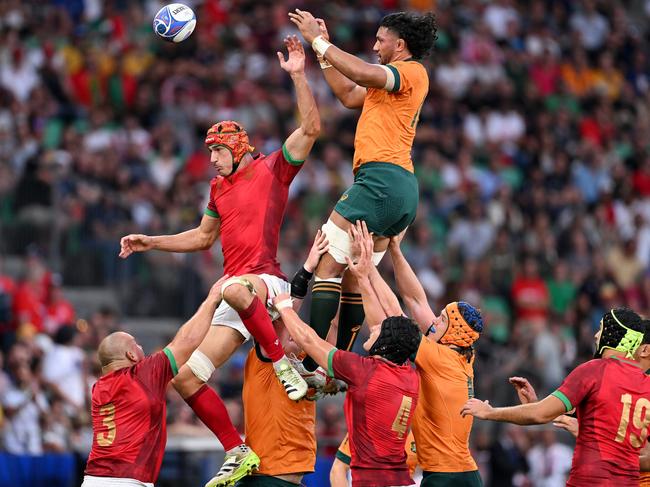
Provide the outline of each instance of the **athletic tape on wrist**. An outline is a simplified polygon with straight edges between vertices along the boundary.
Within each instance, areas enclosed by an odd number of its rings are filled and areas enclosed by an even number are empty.
[[[286,308],[292,308],[293,306],[293,300],[290,298],[284,300],[279,302],[274,305],[277,310],[280,310]]]
[[[312,42],[312,48],[316,53],[322,57],[324,57],[326,50],[332,45],[329,41],[325,40],[323,36],[319,34]]]

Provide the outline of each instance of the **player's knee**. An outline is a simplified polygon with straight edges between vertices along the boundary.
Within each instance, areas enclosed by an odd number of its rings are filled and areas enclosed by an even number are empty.
[[[226,281],[227,286],[222,287],[223,299],[233,308],[237,310],[242,310],[247,308],[253,300],[254,296],[248,281],[242,278],[234,278],[230,283]]]

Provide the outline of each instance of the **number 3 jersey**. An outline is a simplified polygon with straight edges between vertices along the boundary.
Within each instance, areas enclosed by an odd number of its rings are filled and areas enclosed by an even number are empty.
[[[604,359],[595,359],[580,365],[570,373],[553,395],[563,401],[567,411],[576,408],[579,425],[579,433],[576,443],[571,471],[567,486],[602,485],[615,485],[619,487],[639,485],[639,451],[646,441],[650,419],[650,379],[636,362],[615,357]]]
[[[101,377],[93,386],[91,411],[93,427],[93,442],[85,473],[90,476],[103,477],[131,478],[147,483],[154,483],[158,476],[163,457],[166,440],[166,414],[165,391],[169,382],[177,371],[173,356],[169,348],[145,358],[131,367],[120,369]]]
[[[357,487],[412,485],[406,460],[405,445],[413,413],[417,403],[419,391],[419,379],[415,370],[409,364],[400,366],[377,357],[363,357],[355,353],[334,349],[329,354],[329,375],[345,381],[349,387],[345,401],[345,415],[349,438],[351,456],[352,486]]]

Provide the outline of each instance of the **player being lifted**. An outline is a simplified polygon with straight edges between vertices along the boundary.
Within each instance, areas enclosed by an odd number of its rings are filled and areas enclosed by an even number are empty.
[[[203,342],[173,381],[174,386],[201,420],[217,435],[227,453],[224,465],[209,485],[223,485],[234,482],[260,463],[257,455],[245,446],[229,418],[223,403],[214,390],[206,385],[216,367],[221,366],[243,342],[253,336],[273,363],[274,370],[290,399],[299,400],[307,391],[307,384],[290,364],[274,330],[267,305],[275,295],[291,289],[276,258],[280,229],[286,206],[289,186],[308,155],[320,131],[319,113],[304,72],[305,54],[301,43],[294,35],[284,40],[288,50],[288,61],[278,52],[281,67],[290,74],[295,87],[301,125],[286,140],[281,149],[270,154],[253,156],[247,133],[238,123],[229,121],[217,123],[209,129],[205,142],[211,154],[211,161],[218,174],[211,182],[210,201],[198,227],[179,234],[157,236],[129,235],[121,239],[121,257],[126,258],[132,253],[154,249],[171,252],[191,252],[209,248],[220,236],[224,260],[224,273],[234,276],[223,284],[223,301],[215,313],[211,328]]]
[[[509,422],[522,425],[541,424],[549,422],[576,407],[579,428],[570,476],[566,486],[602,485],[639,486],[639,452],[646,442],[650,425],[650,379],[638,362],[631,360],[637,348],[642,344],[645,328],[639,316],[631,310],[623,308],[609,310],[603,317],[597,337],[595,359],[578,366],[565,379],[558,389],[541,401],[512,407],[492,408],[487,401],[472,399],[463,407],[461,414],[489,420]]]
[[[342,277],[350,251],[350,243],[347,231],[353,221],[364,220],[375,237],[373,260],[376,266],[388,247],[388,237],[398,234],[414,221],[418,202],[418,187],[411,158],[411,151],[419,115],[429,89],[428,74],[420,61],[430,53],[437,35],[433,14],[395,13],[382,18],[373,49],[378,58],[378,64],[368,63],[338,48],[330,42],[325,23],[308,12],[297,9],[288,15],[318,56],[326,80],[339,100],[348,108],[363,108],[356,130],[353,164],[354,184],[344,192],[323,227],[330,244],[330,251],[321,260],[316,270],[310,314],[310,324],[322,339],[326,336],[331,322],[339,307]],[[357,330],[365,318],[357,286],[352,281],[340,302],[337,348],[346,349],[353,340],[353,329]],[[310,372],[317,368],[314,361],[306,358],[304,365]]]

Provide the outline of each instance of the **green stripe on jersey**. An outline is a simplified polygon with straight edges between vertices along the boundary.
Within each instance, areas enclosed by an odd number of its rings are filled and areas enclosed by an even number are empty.
[[[351,459],[348,455],[344,454],[341,450],[337,450],[335,457],[344,463],[348,465],[350,465]]]
[[[334,347],[330,351],[328,355],[328,375],[332,378],[334,378],[333,363],[333,357],[336,352],[338,349]]]
[[[393,73],[395,80],[395,82],[393,88],[390,92],[397,92],[400,90],[401,86],[401,80],[399,71],[396,67],[389,64],[387,65],[386,65]]]
[[[296,166],[301,165],[306,161],[304,160],[298,160],[293,158],[286,147],[286,144],[283,144],[282,149],[283,155],[286,161],[290,164]]]
[[[219,214],[216,212],[208,208],[206,208],[204,212],[204,214],[214,218],[219,218]]]
[[[570,401],[565,394],[558,390],[555,390],[551,395],[561,400],[565,407],[567,412],[572,410],[574,408],[573,407]]]
[[[174,377],[178,374],[178,369],[176,361],[172,352],[169,348],[165,347],[163,351],[167,357],[170,363]]]

